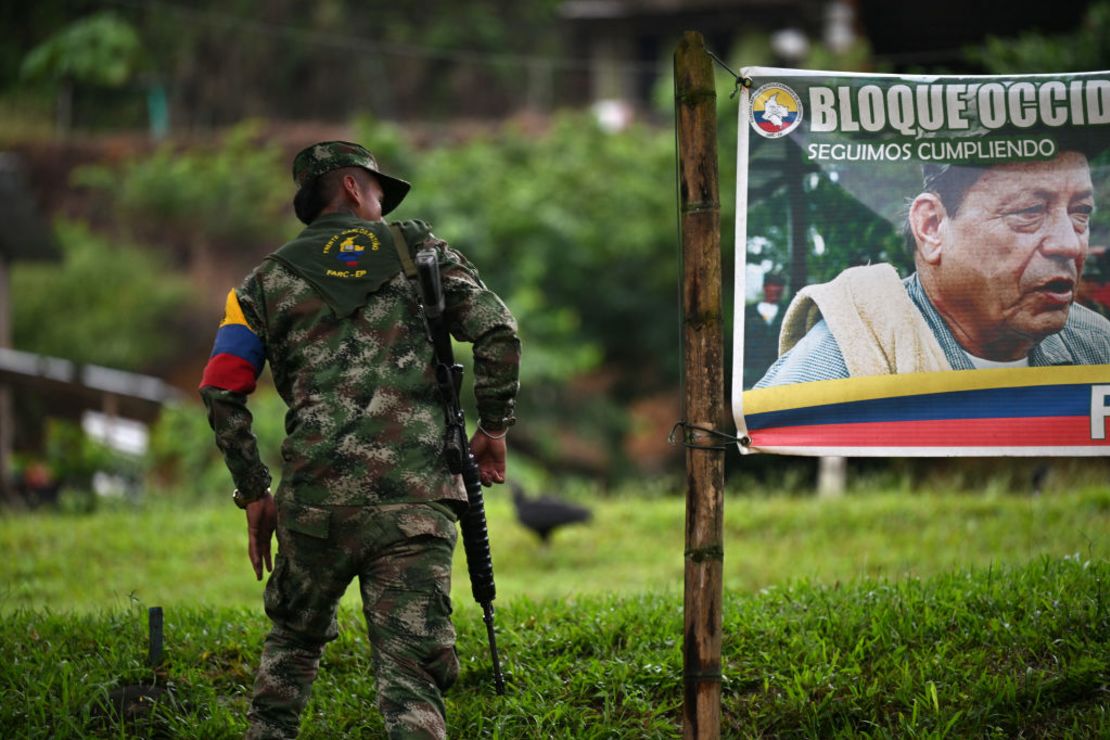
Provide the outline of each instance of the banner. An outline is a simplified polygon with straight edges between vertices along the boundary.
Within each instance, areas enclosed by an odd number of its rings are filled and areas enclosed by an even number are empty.
[[[1006,455],[1110,455],[1110,72],[996,77],[867,75],[746,67],[739,114],[732,403],[742,451],[813,455],[880,456]]]

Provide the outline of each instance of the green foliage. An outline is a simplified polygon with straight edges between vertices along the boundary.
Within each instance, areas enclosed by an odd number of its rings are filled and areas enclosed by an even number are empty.
[[[231,129],[215,150],[177,151],[171,144],[164,145],[151,155],[133,158],[118,168],[104,165],[89,165],[77,168],[72,175],[73,184],[98,190],[107,195],[120,220],[131,228],[138,238],[162,246],[167,244],[183,250],[194,250],[211,243],[256,244],[275,245],[292,231],[290,179],[280,146],[262,140],[259,121],[247,121]]]
[[[80,426],[76,423],[60,420],[49,420],[46,426],[45,461],[54,478],[63,485],[89,492],[86,498],[91,500],[91,488],[93,475],[99,471],[113,470],[118,461],[118,456],[111,450],[85,435]]]
[[[487,283],[504,297],[519,319],[526,350],[520,416],[528,419],[533,453],[548,461],[562,458],[569,443],[600,452],[583,465],[618,473],[621,463],[620,441],[629,422],[622,404],[637,393],[673,387],[678,370],[674,345],[678,336],[675,284],[678,270],[674,206],[673,137],[667,132],[639,126],[620,134],[605,133],[587,115],[566,115],[540,136],[515,128],[494,139],[484,138],[416,153],[400,129],[369,118],[358,121],[358,138],[383,158],[383,167],[411,179],[416,186],[396,216],[431,220],[439,234],[476,261]],[[78,168],[72,181],[101,193],[130,236],[180,256],[228,244],[240,255],[263,255],[297,230],[288,213],[290,187],[279,147],[261,142],[257,123],[238,126],[214,151],[176,150],[168,146],[115,167],[101,165]],[[610,379],[592,388],[571,381],[604,369]]]
[[[402,127],[367,114],[355,116],[351,124],[356,132],[355,139],[373,153],[379,164],[386,173],[395,174],[403,179],[410,179],[419,165],[421,156],[416,150],[409,134]],[[425,185],[419,182],[420,188]]]
[[[859,580],[828,587],[799,582],[755,593],[726,591],[723,606],[722,737],[772,736],[989,737],[1106,737],[1110,721],[1102,696],[1110,663],[1110,620],[1102,596],[1110,570],[1106,560],[1069,556],[1038,559],[1026,565],[957,570],[926,580]],[[480,611],[468,603],[456,612],[462,673],[447,696],[448,734],[468,738],[671,738],[681,732],[683,603],[676,592],[510,602],[498,609],[499,645],[507,675],[507,695],[493,696]],[[45,611],[16,611],[0,619],[0,723],[10,734],[29,738],[66,736],[220,738],[242,735],[252,679],[267,625],[260,608],[216,608],[194,604],[166,610],[167,653],[156,682],[171,692],[146,719],[126,725],[106,711],[110,691],[154,679],[146,665],[146,613],[141,600],[85,616]],[[377,712],[364,623],[356,608],[339,611],[340,638],[326,650],[303,723],[304,737],[378,737],[384,732]]]
[[[560,460],[577,440],[599,453],[595,460],[581,464],[619,473],[623,460],[619,443],[629,422],[622,403],[639,392],[674,386],[677,375],[676,345],[678,330],[675,284],[678,272],[674,193],[673,134],[639,125],[619,134],[606,133],[586,114],[564,114],[541,134],[511,127],[497,135],[432,149],[417,156],[397,145],[393,128],[366,121],[357,135],[373,150],[381,142],[400,162],[409,164],[414,188],[396,216],[428,219],[436,232],[478,264],[484,281],[502,296],[518,318],[525,352],[518,417],[528,420],[529,451],[548,461]],[[599,393],[571,383],[573,379],[601,372],[603,366],[617,381]]]
[[[214,439],[214,434],[207,420],[204,407],[196,402],[167,406],[151,429],[149,447],[145,463],[153,496],[159,499],[173,497],[202,498],[226,502],[234,486]],[[284,424],[285,404],[272,386],[263,384],[250,398],[250,407],[253,417],[252,429],[257,439],[261,458],[277,479],[281,466],[281,444],[285,435]]]
[[[529,350],[538,353],[525,371],[556,380],[593,369],[605,361],[636,367],[656,380],[674,367],[670,359],[678,328],[674,308],[677,267],[672,135],[638,126],[620,134],[604,133],[588,115],[565,115],[556,119],[550,130],[536,137],[512,128],[493,139],[479,138],[457,147],[444,147],[427,152],[413,176],[415,187],[404,208],[432,222],[438,232],[479,264],[484,278],[517,312]]]
[[[76,20],[31,50],[23,60],[21,74],[26,80],[56,82],[67,81],[105,87],[120,87],[131,79],[140,65],[142,46],[139,36],[133,26],[111,11],[103,11]]]
[[[398,27],[386,33],[445,50],[456,49],[473,50],[477,49],[531,51],[529,44],[535,42],[535,31],[554,20],[559,3],[555,0],[534,0],[530,2],[514,2],[510,0],[480,0],[458,6],[451,12],[434,12],[428,15],[412,14],[398,19]]]
[[[1087,9],[1080,27],[1073,33],[1050,36],[1031,31],[1014,38],[988,37],[983,45],[967,49],[965,53],[969,59],[982,65],[991,74],[1055,73],[1088,71],[1105,69],[1110,63],[1110,2],[1102,1],[1091,4]]]
[[[793,176],[801,177],[804,196],[802,219],[806,225],[807,274],[810,283],[831,280],[846,268],[871,262],[886,262],[892,264],[905,276],[913,272],[913,262],[901,235],[890,220],[898,217],[898,204],[893,202],[879,214],[842,185],[832,180],[829,172],[814,171]],[[789,274],[791,261],[790,203],[784,178],[777,188],[766,197],[748,205],[748,263],[762,264],[768,270]],[[885,190],[875,186],[875,192],[897,195],[903,188]],[[876,166],[867,175],[880,178],[884,175]]]
[[[157,252],[112,243],[78,223],[61,221],[56,224],[56,233],[65,257],[62,263],[17,263],[12,267],[11,283],[14,297],[12,311],[14,345],[20,349],[69,359],[77,362],[98,364],[135,371],[175,353],[174,323],[188,307],[193,293],[186,279],[169,269]]]
[[[0,94],[5,92],[32,44],[50,34],[63,36],[67,44],[51,39],[51,48],[75,49],[92,58],[106,46],[91,43],[116,40],[115,28],[98,20],[107,17],[130,28],[144,47],[143,72],[169,89],[172,122],[180,130],[231,124],[250,114],[285,119],[342,120],[368,107],[401,117],[438,115],[497,116],[516,109],[537,83],[532,75],[522,75],[516,54],[563,56],[561,35],[551,33],[558,20],[558,0],[486,0],[464,3],[437,0],[403,3],[326,0],[311,3],[201,0],[162,3],[151,9],[143,3],[116,3],[117,16],[100,10],[104,3],[93,0],[39,0],[0,12],[0,62]],[[88,100],[81,121],[112,114],[116,106],[100,100]],[[568,73],[560,69],[553,92],[568,88]],[[104,67],[117,66],[123,54],[104,59]]]

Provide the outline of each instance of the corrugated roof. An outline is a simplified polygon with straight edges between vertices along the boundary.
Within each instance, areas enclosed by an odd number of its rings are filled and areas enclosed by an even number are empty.
[[[147,420],[155,417],[164,404],[182,400],[184,396],[182,392],[159,378],[90,364],[80,365],[69,360],[6,348],[0,348],[0,382],[13,386],[23,392],[40,393],[77,408],[100,409],[104,395],[116,398],[119,413],[124,416]]]

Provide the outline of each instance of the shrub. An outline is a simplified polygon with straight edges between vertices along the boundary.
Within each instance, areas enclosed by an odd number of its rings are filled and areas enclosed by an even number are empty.
[[[55,228],[65,257],[62,263],[17,263],[12,271],[14,346],[20,349],[65,358],[81,363],[93,363],[129,370],[138,370],[173,355],[176,349],[175,327],[188,311],[194,296],[188,281],[168,268],[165,259],[157,252],[111,242],[91,232],[86,225],[59,220]]]
[[[151,430],[150,444],[146,461],[149,491],[156,496],[179,494],[201,498],[229,497],[234,485],[214,440],[214,434],[207,420],[204,407],[195,401],[167,407]],[[284,435],[285,404],[273,388],[267,385],[259,388],[248,401],[253,417],[252,428],[258,440],[260,456],[271,472],[276,484],[280,477],[281,461],[280,448]]]

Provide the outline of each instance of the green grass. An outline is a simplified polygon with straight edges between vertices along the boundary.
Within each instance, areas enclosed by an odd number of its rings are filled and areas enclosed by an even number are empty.
[[[1110,667],[1109,564],[1080,557],[1043,558],[1018,567],[962,570],[926,579],[868,579],[832,586],[797,583],[755,593],[728,591],[724,605],[723,736],[1028,737],[1105,737],[1110,730],[1106,698]],[[491,692],[480,612],[468,604],[457,610],[463,673],[448,697],[449,731],[458,738],[662,738],[680,735],[682,599],[656,593],[543,600],[514,599],[498,611],[499,639],[508,676],[508,695],[499,698]],[[11,737],[58,737],[166,735],[191,738],[230,738],[242,733],[251,675],[266,626],[258,610],[195,607],[166,612],[167,657],[158,679],[174,693],[144,725],[116,722],[100,708],[111,688],[151,679],[145,660],[145,611],[135,608],[79,616],[20,610],[0,618],[0,724]],[[343,609],[341,638],[328,649],[305,720],[304,738],[379,737],[365,641],[356,611]]]
[[[869,494],[836,499],[728,497],[726,504],[723,737],[1015,737],[1110,737],[1109,490],[1091,488],[1044,496]],[[267,625],[246,556],[242,514],[229,506],[161,504],[139,509],[118,508],[87,516],[33,514],[0,518],[0,594],[0,727],[5,737],[234,737],[242,734],[251,678]],[[460,551],[454,591],[463,673],[448,699],[450,734],[460,738],[648,738],[680,736],[682,695],[682,568],[684,502],[677,497],[594,499],[594,522],[559,532],[547,549],[514,522],[503,492],[487,494],[498,583],[498,634],[510,690],[504,698],[492,694],[481,613],[471,601]],[[304,738],[375,737],[381,732],[361,617],[349,593],[341,613],[341,637],[328,650],[304,724]],[[144,724],[122,723],[103,710],[109,690],[148,680],[145,606],[165,607],[166,659],[157,679],[173,693]]]
[[[1110,555],[1110,489],[1094,487],[1042,496],[871,494],[832,500],[780,497],[756,498],[728,497],[725,507],[725,587],[748,592],[798,579],[829,584],[865,576],[897,578],[932,575],[963,567],[1024,562],[1040,555],[1062,556],[1080,552],[1102,559]],[[88,516],[39,514],[0,517],[0,547],[8,556],[0,559],[0,612],[26,607],[89,611],[127,607],[132,599],[173,608],[195,605],[259,607],[262,586],[254,580],[246,555],[245,517],[230,504],[160,504],[138,509],[119,507]],[[682,497],[637,498],[630,495],[584,500],[595,512],[591,524],[558,530],[547,548],[514,520],[505,490],[489,491],[486,497],[499,600],[656,591],[679,594],[683,580],[684,504]],[[455,600],[470,600],[461,547],[456,553]],[[356,606],[357,589],[350,589],[345,603]]]

